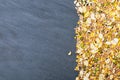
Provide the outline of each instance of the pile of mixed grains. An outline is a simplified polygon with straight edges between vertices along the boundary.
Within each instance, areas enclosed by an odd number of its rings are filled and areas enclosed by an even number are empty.
[[[76,59],[77,65],[75,69],[75,70],[79,72],[78,77],[77,75],[76,80],[120,80],[120,0],[75,0],[74,2],[77,13],[79,17],[79,20],[75,29],[76,37],[75,35],[76,43]]]

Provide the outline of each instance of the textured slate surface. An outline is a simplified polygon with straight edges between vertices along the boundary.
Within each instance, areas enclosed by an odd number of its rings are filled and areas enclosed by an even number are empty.
[[[75,55],[69,56],[67,54],[69,50],[75,51],[75,40],[73,39],[74,35],[74,29],[76,22],[78,19],[76,12],[74,8],[73,0],[0,0],[0,80],[74,80],[76,73],[74,70],[75,64]]]

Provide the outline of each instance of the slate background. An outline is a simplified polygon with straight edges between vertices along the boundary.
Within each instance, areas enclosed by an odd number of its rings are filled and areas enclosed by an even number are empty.
[[[66,55],[71,50],[74,54],[75,50],[75,40],[73,39],[74,35],[74,28],[78,19],[78,17],[74,8],[73,0],[0,0],[0,80],[74,80],[77,74],[74,70],[75,64],[75,54],[71,56]]]

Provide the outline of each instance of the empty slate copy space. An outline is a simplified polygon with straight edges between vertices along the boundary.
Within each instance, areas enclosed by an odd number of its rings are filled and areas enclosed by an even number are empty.
[[[78,18],[76,11],[74,7],[73,0],[0,0],[0,80],[75,80],[75,79],[77,72],[73,71],[76,65],[75,50],[74,29],[76,25]],[[67,53],[72,50],[72,55],[68,57]]]

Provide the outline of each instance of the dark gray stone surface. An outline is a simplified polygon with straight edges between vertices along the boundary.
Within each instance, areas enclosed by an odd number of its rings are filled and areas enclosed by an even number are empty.
[[[71,56],[68,56],[67,54],[71,49],[73,53],[74,51],[75,53],[75,40],[73,39],[74,35],[74,28],[78,19],[76,12],[74,8],[73,0],[0,0],[0,80],[74,80],[77,73],[74,71],[75,63],[75,54]]]

